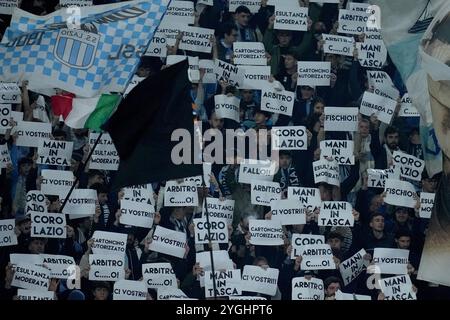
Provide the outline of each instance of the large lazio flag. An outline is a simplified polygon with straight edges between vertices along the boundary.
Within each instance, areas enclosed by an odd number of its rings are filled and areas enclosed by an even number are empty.
[[[92,98],[74,98],[72,104],[72,109],[65,120],[67,126],[77,129],[86,128],[99,131],[101,126],[107,121],[118,104],[121,95],[113,94],[102,94],[101,96]]]

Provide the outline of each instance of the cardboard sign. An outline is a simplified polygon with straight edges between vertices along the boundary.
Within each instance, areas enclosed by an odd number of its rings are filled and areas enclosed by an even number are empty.
[[[214,261],[215,269],[220,270],[222,269],[225,270],[233,269],[233,261],[229,257],[229,253],[225,250],[213,250],[212,252]],[[196,262],[206,271],[211,270],[211,257],[209,251],[205,251],[201,252],[196,252]]]
[[[63,209],[63,213],[68,214],[72,216],[86,216],[95,214],[97,198],[97,194],[96,190],[92,189],[74,189],[67,202],[65,207]],[[113,211],[109,214],[115,214]]]
[[[420,197],[420,206],[419,217],[428,219],[432,217],[431,216],[432,210],[434,205],[435,195],[436,194],[432,193],[421,192]]]
[[[44,213],[42,212],[47,212],[47,209],[46,198],[42,192],[37,190],[31,190],[27,192],[26,199],[26,208],[25,212],[27,213],[32,211],[39,212]]]
[[[65,239],[67,237],[66,222],[66,218],[64,214],[58,213],[49,213],[31,212],[31,236],[34,237],[59,238]]]
[[[142,265],[142,272],[144,281],[148,288],[157,288],[155,289],[172,287],[177,288],[177,282],[176,277],[171,264],[169,263],[150,263]]]
[[[324,140],[320,142],[321,157],[329,157],[334,159],[338,164],[343,165],[355,165],[354,148],[354,141],[348,140]]]
[[[255,292],[265,294],[270,296],[274,296],[276,294],[279,271],[278,269],[270,268],[265,269],[261,267],[257,266],[249,265],[245,265],[243,271],[242,276],[242,280],[241,284],[245,291]]]
[[[49,287],[50,277],[50,270],[41,266],[25,263],[18,263],[14,268],[15,272],[12,280],[11,285],[12,286],[20,288],[36,290],[43,291],[48,291]]]
[[[240,87],[240,89],[259,90],[263,88],[267,87],[269,79],[271,75],[270,66],[250,66],[248,65],[243,67],[245,71],[243,84]]]
[[[15,219],[3,219],[1,220],[0,221],[0,247],[16,245],[18,243],[17,238],[17,236],[15,232]]]
[[[298,69],[298,73],[297,86],[306,86],[304,85],[313,86],[330,86],[331,72],[331,62],[311,62],[299,61],[297,64]]]
[[[18,289],[17,292],[17,299],[20,300],[55,300],[54,293],[53,291],[30,290],[25,289]]]
[[[213,0],[198,0],[197,3],[198,4],[203,4],[209,6],[213,6]]]
[[[266,52],[263,43],[259,42],[233,42],[233,58],[234,64],[241,65],[257,65],[266,66],[267,64]]]
[[[360,113],[367,116],[371,116],[373,114],[377,115],[378,119],[383,123],[390,124],[395,111],[397,105],[397,101],[394,100],[387,97],[385,97],[366,91],[363,96],[360,109]]]
[[[235,86],[241,88],[244,83],[245,74],[245,70],[241,65],[241,67],[219,60],[215,60],[214,65],[214,71],[217,76],[217,82],[223,81],[221,80],[225,81],[230,85]]]
[[[261,1],[259,0],[229,0],[229,12],[233,12],[234,13],[239,6],[245,6],[249,9],[251,13],[257,13],[259,10],[261,6]]]
[[[195,244],[206,244],[210,242],[213,243],[228,243],[228,224],[226,219],[220,218],[209,218],[209,224],[206,218],[199,218],[197,219],[193,219],[194,224],[195,236]],[[209,228],[209,233],[207,232]]]
[[[285,126],[281,127],[272,127],[271,132],[272,150],[307,150],[307,134],[306,127],[302,126]]]
[[[324,120],[324,127],[325,131],[355,132],[359,131],[358,130],[358,117],[359,109],[351,107],[325,107],[324,112],[325,119]]]
[[[381,290],[385,296],[385,300],[417,300],[416,294],[412,288],[412,283],[409,275],[403,275],[399,276],[395,276],[378,280]]]
[[[425,161],[415,157],[399,151],[394,151],[393,156],[393,160],[396,167],[399,167],[400,173],[400,177],[407,178],[416,181],[421,181],[422,173],[425,167]]]
[[[5,168],[7,167],[8,163],[12,163],[11,160],[8,148],[8,146],[6,143],[2,145],[0,145],[0,169]]]
[[[167,56],[167,46],[168,44],[164,33],[160,32],[156,32],[153,37],[149,47],[144,55],[146,56],[150,56],[163,58]]]
[[[346,300],[371,300],[371,296],[365,295],[361,295],[344,293],[342,292],[343,291],[337,290],[335,294],[335,300],[339,301]]]
[[[226,199],[227,200],[220,201],[220,199],[215,198],[207,197],[204,204],[202,216],[205,217],[206,213],[206,208],[210,218],[222,218],[226,219],[228,224],[231,224],[233,220],[233,216],[234,208],[235,201]]]
[[[416,200],[414,200],[414,195],[416,194],[414,186],[410,183],[405,181],[401,181],[396,179],[387,179],[385,185],[385,193],[386,191],[385,203],[397,206],[402,206],[412,208],[416,207]]]
[[[248,159],[244,159],[240,164],[238,182],[241,183],[246,183],[251,184],[253,180],[264,181],[272,181],[275,173],[275,167],[273,162],[267,161],[256,160]]]
[[[144,282],[140,281],[126,280],[120,280],[114,283],[113,296],[113,300],[146,300],[147,296],[147,288]]]
[[[51,137],[52,128],[50,123],[34,122],[22,121],[17,124],[16,131],[18,135],[16,142],[16,146],[36,147],[38,146],[39,140],[43,138],[50,139]]]
[[[92,252],[95,254],[100,254],[109,255],[113,254],[121,256],[121,255],[125,254],[126,245],[127,241],[127,234],[112,232],[100,231],[96,230],[91,238],[95,241],[92,246]]]
[[[380,169],[367,169],[368,177],[368,187],[375,188],[385,188],[385,183],[388,178],[392,178],[393,169],[388,169],[384,170]]]
[[[309,246],[321,244],[325,244],[325,238],[323,235],[301,234],[293,234],[292,237],[291,242],[292,248],[291,255],[291,259],[295,259],[297,256],[301,256],[302,251],[304,246]]]
[[[322,182],[338,186],[340,186],[339,164],[334,161],[330,161],[323,159],[313,162],[314,180],[315,184]]]
[[[235,96],[229,96],[221,94],[219,95],[215,95],[214,99],[215,103],[215,112],[217,117],[222,119],[225,118],[233,120],[239,123],[240,119],[239,112],[240,103],[240,99]]]
[[[251,203],[258,205],[270,206],[272,201],[277,201],[281,198],[281,194],[282,190],[279,183],[275,182],[263,181],[253,181],[251,184]]]
[[[121,214],[120,219],[120,223],[128,225],[136,226],[146,228],[151,228],[153,224],[154,213],[155,211],[153,205],[147,203],[137,202],[130,200],[120,200],[120,210]]]
[[[157,291],[158,296],[157,300],[194,300],[196,299],[191,299],[186,296],[182,290],[175,288],[162,288]]]
[[[339,22],[338,33],[351,34],[355,35],[359,35],[364,33],[368,24],[368,20],[370,16],[368,13],[359,11],[340,9],[339,12]]]
[[[324,289],[323,280],[319,278],[312,278],[308,280],[304,277],[296,277],[292,279],[292,300],[324,300]]]
[[[93,4],[93,0],[61,0],[59,1],[62,8],[63,7],[75,6],[79,7],[88,6],[92,6]]]
[[[59,195],[60,199],[65,198],[70,189],[74,182],[74,177],[72,171],[51,170],[43,169],[41,172],[42,177],[41,188],[41,193],[48,195]]]
[[[73,142],[61,141],[54,140],[40,139],[38,145],[38,157],[36,161],[37,164],[46,165],[71,166],[71,159],[73,148]]]
[[[205,187],[208,188],[210,187],[210,176],[212,167],[212,163],[204,162],[202,163],[203,175],[203,180],[201,175],[190,177],[188,177],[184,178],[184,181],[194,181],[199,189],[203,186],[203,181],[204,179],[205,185]]]
[[[253,219],[249,220],[250,242],[251,244],[255,245],[274,246],[283,245],[284,241],[284,235],[282,227],[279,221],[265,220],[260,220]]]
[[[350,203],[342,201],[324,201],[321,206],[318,223],[319,226],[338,226],[353,227],[354,223],[354,218],[352,212],[352,206]]]
[[[191,181],[186,181],[179,183],[176,181],[167,181],[165,188],[164,199],[164,206],[172,207],[174,206],[178,207],[183,206],[190,206],[194,207],[198,206],[198,200],[197,187],[195,182]]]
[[[210,39],[214,34],[214,30],[210,29],[197,27],[185,26],[183,29],[183,37],[180,42],[179,49],[184,50],[199,52],[210,53],[212,48]]]
[[[0,3],[0,14],[8,15],[12,15],[14,8],[18,8],[19,6],[19,0],[1,0]]]
[[[119,162],[119,157],[118,153],[110,136],[108,133],[103,133],[103,134],[93,153],[89,163],[89,169],[106,170],[118,170]],[[90,132],[89,137],[89,143],[91,149],[94,145],[99,135],[99,133]]]
[[[176,44],[177,38],[177,37],[181,31],[182,32],[184,28],[186,25],[181,24],[177,23],[173,23],[167,22],[163,19],[157,29],[156,33],[159,34],[165,38],[166,44],[170,46],[174,46]]]
[[[280,222],[281,225],[289,225],[306,224],[306,212],[307,208],[305,207],[299,206],[298,201],[294,199],[279,199],[281,200],[271,202],[271,210],[272,216],[271,220]]]
[[[378,95],[396,100],[399,96],[399,92],[394,85],[391,79],[387,73],[383,71],[367,71],[368,80],[369,86],[374,88],[374,93]]]
[[[124,254],[89,254],[89,263],[90,267],[89,272],[89,281],[116,281],[125,279],[125,269]]]
[[[322,37],[325,42],[323,46],[324,53],[326,53],[349,56],[353,56],[354,47],[355,43],[353,37],[348,37],[326,34],[322,34]]]
[[[400,249],[378,248],[374,249],[373,261],[375,264],[375,270],[381,274],[407,274],[407,267],[409,259],[409,250]]]
[[[241,280],[241,269],[233,269],[235,270],[217,271],[214,272],[214,279],[212,271],[205,271],[205,297],[207,298],[214,297],[214,288],[213,281],[215,281],[216,289],[215,293],[217,297],[242,295]]]
[[[292,187],[288,187],[288,199],[294,200],[301,205],[305,207],[310,211],[314,211],[315,208],[320,207],[321,203],[320,193],[319,189],[315,188]]]
[[[202,80],[203,83],[216,83],[216,76],[214,71],[215,69],[213,60],[204,59],[200,59],[199,62],[199,67],[200,69],[204,69],[205,72],[203,77]]]
[[[43,258],[41,255],[37,254],[14,254],[12,253],[8,256],[10,256],[10,261],[13,266],[16,265],[25,263],[26,264],[41,266],[43,265]]]
[[[308,8],[304,7],[300,7],[281,5],[281,6],[277,4],[275,8],[275,18],[274,29],[277,30],[307,31],[308,25]]]
[[[40,254],[43,258],[43,263],[46,267],[50,269],[50,274],[51,278],[66,279],[72,276],[75,271],[74,267],[76,266],[74,258],[70,256],[60,255],[44,254]],[[70,267],[72,267],[72,271],[70,271]]]
[[[174,231],[163,227],[157,226],[153,234],[151,243],[149,249],[153,251],[162,253],[180,258],[183,258],[186,252],[186,247],[187,243],[186,238],[186,233]]]
[[[257,296],[231,296],[230,295],[229,300],[267,300],[266,298]]]
[[[11,127],[10,121],[11,115],[11,105],[9,104],[0,104],[0,130],[4,130],[12,128]]]
[[[408,93],[405,93],[401,100],[401,105],[398,116],[401,117],[420,117],[420,114],[417,109],[413,104],[411,98],[410,98]]]
[[[351,257],[343,261],[339,264],[339,268],[342,278],[344,282],[344,287],[350,283],[359,276],[367,265],[368,261],[363,259],[366,254],[366,250],[362,249],[356,253]]]
[[[333,258],[333,254],[330,245],[326,244],[317,244],[315,245],[308,245],[302,246],[299,254],[302,258],[301,267],[300,265],[301,270],[314,270],[335,269],[336,267]]]
[[[141,185],[137,185],[130,187],[123,188],[124,195],[123,199],[132,201],[150,204],[154,204],[155,201],[153,189],[151,184],[145,184]]]
[[[270,112],[274,113],[283,114],[288,116],[292,116],[293,109],[295,98],[295,94],[296,93],[284,90],[280,91],[275,90],[271,87],[262,88],[261,99],[261,110]]]
[[[371,68],[382,68],[387,58],[387,49],[385,45],[383,40],[379,40],[365,39],[364,43],[356,42],[356,47],[358,50],[358,59],[362,67]]]
[[[163,18],[166,22],[171,23],[190,24],[194,24],[195,18],[194,3],[189,1],[184,1],[175,0],[171,1]]]

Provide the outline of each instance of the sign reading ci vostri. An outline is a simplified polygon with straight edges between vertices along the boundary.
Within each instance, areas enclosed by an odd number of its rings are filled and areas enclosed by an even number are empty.
[[[299,206],[298,200],[290,198],[292,199],[285,199],[271,202],[271,211],[272,215],[271,220],[274,221],[279,221],[283,225],[289,225],[306,224],[306,212],[307,208],[305,207]]]
[[[19,146],[33,147],[37,147],[40,139],[45,138],[50,139],[52,130],[50,123],[34,122],[26,121],[22,121],[17,124],[16,131],[18,136],[16,141],[16,145]]]
[[[240,122],[239,111],[240,103],[240,99],[235,96],[229,96],[221,94],[219,95],[215,95],[214,99],[216,116],[221,119],[225,118],[233,120],[237,122]]]
[[[113,300],[146,300],[147,296],[147,288],[144,282],[140,281],[126,280],[120,280],[114,283],[113,296]]]
[[[272,150],[307,150],[307,134],[305,126],[284,126],[282,127],[272,127],[271,132],[272,146]]]
[[[41,172],[42,177],[41,184],[41,192],[46,195],[57,195],[61,199],[65,198],[70,189],[74,182],[74,176],[72,171],[55,170],[51,170],[43,169]]]
[[[372,116],[370,115],[375,114],[382,123],[390,124],[395,111],[397,105],[397,101],[394,100],[388,97],[385,97],[366,91],[363,96],[360,109],[360,113],[367,116]]]
[[[86,216],[89,215],[94,215],[95,213],[97,198],[97,194],[95,190],[91,189],[74,189],[67,202],[65,207],[63,209],[63,213],[73,215],[73,216],[78,215]]]
[[[374,269],[382,274],[407,274],[407,266],[409,262],[409,250],[401,249],[379,248],[375,248],[373,256],[373,262],[377,268]]]
[[[168,181],[165,187],[164,202],[164,206],[178,206],[190,206],[194,207],[198,206],[198,200],[197,187],[195,181],[183,181],[181,184],[176,181]]]
[[[265,269],[259,266],[245,265],[243,271],[242,276],[242,280],[241,284],[243,288],[247,291],[260,293],[265,294],[271,296],[275,296],[277,289],[277,284],[279,273],[279,269],[269,268]]]
[[[152,237],[152,241],[149,247],[150,250],[162,253],[180,258],[184,257],[186,250],[186,233],[182,232],[174,231],[157,225]]]
[[[151,228],[153,224],[154,212],[154,207],[152,204],[137,202],[130,200],[120,200],[120,210],[121,214],[120,219],[120,223],[128,225],[136,226],[146,228]]]

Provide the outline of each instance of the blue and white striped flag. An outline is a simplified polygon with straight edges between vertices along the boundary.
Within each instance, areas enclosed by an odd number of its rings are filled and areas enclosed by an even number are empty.
[[[80,19],[71,19],[79,24],[68,23],[68,14],[65,8],[47,16],[40,17],[29,14],[19,9],[15,10],[11,24],[0,46],[0,81],[11,82],[29,80],[29,88],[33,90],[53,88],[60,88],[82,97],[92,97],[107,92],[122,92],[135,71],[140,59],[145,52],[159,24],[165,13],[170,0],[151,0],[147,1],[133,1],[111,5],[80,8]]]

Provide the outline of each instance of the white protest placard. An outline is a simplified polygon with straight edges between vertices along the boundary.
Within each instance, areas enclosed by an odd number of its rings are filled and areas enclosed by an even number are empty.
[[[18,243],[17,238],[17,236],[15,232],[15,219],[3,219],[1,220],[0,221],[0,247],[16,245]]]
[[[339,12],[339,22],[338,33],[350,34],[357,35],[363,34],[365,32],[368,21],[370,15],[368,13],[359,11],[340,9]]]
[[[50,276],[53,278],[62,279],[66,279],[71,276],[72,276],[75,271],[75,268],[76,264],[74,258],[70,256],[60,255],[44,254],[40,254],[43,258],[43,263],[46,267],[50,269]],[[69,271],[71,266],[73,271]]]
[[[319,278],[312,278],[308,279],[304,277],[296,277],[292,279],[292,300],[324,300],[324,287],[323,280]]]
[[[371,300],[371,296],[365,295],[361,295],[345,293],[339,290],[337,290],[335,294],[335,300],[339,301],[348,300]]]
[[[186,252],[186,247],[187,243],[186,238],[186,233],[180,232],[157,226],[153,234],[151,243],[149,249],[153,251],[162,253],[180,258],[183,258]]]
[[[307,208],[300,205],[297,200],[293,199],[279,199],[281,200],[271,202],[271,215],[272,213],[271,221],[279,221],[283,225],[289,225],[306,224],[306,212]]]
[[[251,184],[253,180],[264,181],[272,181],[275,173],[275,166],[274,162],[269,161],[246,159],[244,159],[240,164],[238,182],[243,183]]]
[[[177,288],[162,288],[157,291],[157,300],[197,300],[195,299],[191,299],[187,297],[185,293],[181,290]]]
[[[295,93],[290,91],[285,90],[279,91],[276,90],[271,87],[263,87],[261,95],[261,110],[270,112],[274,113],[283,114],[288,116],[292,116],[294,103],[295,99]]]
[[[375,71],[367,70],[367,74],[369,86],[374,88],[374,93],[381,96],[390,98],[396,100],[399,96],[399,92],[394,85],[390,77],[386,72],[382,71]]]
[[[335,54],[338,55],[353,56],[354,47],[355,43],[354,39],[352,37],[348,37],[326,34],[322,34],[323,41],[325,41],[323,47],[325,53]]]
[[[320,142],[321,156],[322,158],[327,157],[334,159],[338,164],[343,165],[355,165],[354,148],[354,141],[350,140],[324,140]]]
[[[165,186],[164,201],[164,206],[172,207],[175,206],[190,206],[194,207],[198,206],[198,200],[197,187],[195,181],[183,181],[181,184],[176,181],[168,181]]]
[[[38,98],[36,101],[35,106],[36,106],[33,110],[33,118],[39,119],[41,122],[50,123],[50,119],[48,117],[47,109],[45,100],[43,96],[41,95],[40,94]]]
[[[324,107],[324,114],[325,118],[324,121],[324,131],[333,131],[354,132],[358,131],[358,117],[359,109],[352,107]]]
[[[342,261],[339,265],[339,269],[345,286],[352,282],[352,281],[358,277],[367,265],[368,261],[363,258],[366,254],[366,250],[362,249],[356,253],[352,256],[346,260]]]
[[[31,211],[40,212],[47,212],[47,209],[46,198],[42,192],[38,190],[31,190],[27,192],[26,197],[26,208],[25,212],[27,213]]]
[[[203,207],[202,216],[205,217],[206,215],[206,210],[207,210],[210,218],[222,218],[226,219],[228,224],[231,224],[233,220],[233,216],[234,208],[235,201],[227,199],[221,201],[220,199],[216,198],[207,197]]]
[[[177,280],[173,269],[171,263],[148,263],[146,264],[142,264],[142,271],[144,282],[148,288],[158,288],[156,289],[163,288],[172,287],[177,288]]]
[[[8,146],[6,143],[2,145],[0,145],[0,169],[5,168],[6,168],[8,163],[12,163],[11,160],[8,148]]]
[[[261,205],[266,206],[270,206],[272,201],[277,201],[281,198],[281,194],[282,190],[278,182],[262,181],[252,181],[251,186],[251,204]]]
[[[331,161],[324,159],[322,159],[314,162],[313,163],[314,181],[316,184],[322,182],[338,186],[340,186],[339,164],[335,160]]]
[[[96,230],[91,238],[95,241],[94,242],[91,247],[94,254],[99,254],[110,255],[112,254],[119,255],[125,254],[126,245],[127,241],[127,234],[112,232],[102,231]]]
[[[46,139],[40,139],[38,143],[38,157],[36,161],[37,164],[46,165],[71,166],[71,159],[73,148],[73,142],[61,141]]]
[[[383,40],[378,40],[367,39],[362,43],[360,42],[356,43],[356,47],[358,50],[358,59],[362,67],[369,68],[382,68],[387,58],[387,49],[385,45]]]
[[[76,7],[91,6],[93,5],[93,0],[60,0],[60,3],[61,7],[78,6]]]
[[[312,61],[314,62],[306,61],[299,61],[297,64],[298,73],[297,86],[330,86],[331,72],[331,62],[320,62]]]
[[[270,296],[274,296],[276,294],[279,271],[278,269],[270,268],[265,269],[259,266],[245,265],[243,271],[242,276],[242,280],[241,284],[245,291],[255,292],[265,294]]]
[[[210,180],[211,180],[210,176],[212,167],[212,163],[204,162],[202,163],[203,175],[203,179],[202,181],[202,176],[201,175],[190,177],[188,177],[184,178],[184,181],[194,181],[199,189],[200,188],[201,188],[203,184],[204,179],[205,185],[205,187],[208,188],[210,187]]]
[[[231,296],[230,295],[229,300],[268,300],[264,297],[254,296]]]
[[[411,155],[398,151],[394,151],[393,156],[393,160],[396,167],[399,167],[400,171],[400,177],[410,179],[416,181],[421,181],[422,173],[425,167],[425,161]]]
[[[292,187],[291,187],[288,187],[288,199],[294,200],[300,205],[307,208],[309,210],[313,212],[315,208],[320,207],[321,203],[320,190],[317,188]]]
[[[204,69],[204,74],[202,80],[203,83],[216,83],[216,75],[214,71],[215,69],[214,62],[213,60],[205,59],[199,59],[199,67],[200,69]]]
[[[83,216],[94,215],[95,213],[97,198],[97,194],[96,190],[92,189],[74,189],[67,202],[65,207],[63,209],[63,213],[71,215],[71,218],[76,218],[76,216]],[[110,214],[115,214],[114,212]]]
[[[0,104],[0,130],[4,130],[12,128],[11,127],[10,119],[11,117],[11,104]]]
[[[234,64],[241,65],[259,65],[263,66],[267,65],[266,52],[263,43],[259,42],[233,42],[233,60]]]
[[[249,222],[250,239],[250,243],[254,245],[273,246],[283,245],[284,241],[284,235],[282,227],[279,221],[265,220],[250,219]]]
[[[43,291],[48,291],[49,287],[50,277],[50,270],[44,267],[26,263],[19,263],[14,267],[13,267],[15,271],[12,279],[11,286],[20,288],[36,290]]]
[[[331,248],[329,244],[317,244],[313,245],[306,245],[301,247],[299,256],[302,256],[302,261],[300,266],[301,270],[316,270],[335,269],[336,267],[335,263],[333,259],[333,254]]]
[[[90,267],[89,272],[89,281],[116,281],[120,280],[125,279],[125,269],[124,254],[89,254],[89,263]]]
[[[163,58],[167,56],[167,41],[164,33],[157,31],[154,35],[151,42],[144,55],[146,56],[150,56]]]
[[[353,227],[354,223],[354,218],[352,212],[352,206],[350,203],[342,201],[323,201],[321,206],[318,223],[319,226],[338,226]]]
[[[377,169],[367,169],[368,177],[368,187],[375,188],[385,188],[385,183],[388,178],[389,178],[389,174],[387,170]]]
[[[281,127],[272,127],[271,132],[272,150],[306,150],[308,146],[307,145],[307,134],[306,127],[302,126],[285,126]]]
[[[198,4],[203,4],[209,6],[213,6],[213,0],[198,0],[197,3]]]
[[[420,206],[419,217],[428,219],[431,218],[431,215],[434,204],[435,197],[435,193],[431,193],[421,192],[420,197]]]
[[[215,269],[220,270],[226,270],[233,269],[233,262],[229,256],[228,251],[224,250],[213,250],[212,253],[214,261]],[[209,251],[205,251],[201,252],[196,252],[196,262],[205,270],[203,271],[208,271],[212,270],[211,267],[211,257]]]
[[[402,206],[410,208],[414,208],[417,203],[414,198],[416,194],[415,188],[412,184],[408,182],[395,179],[387,179],[385,183],[385,193],[386,191],[385,203],[397,206]]]
[[[170,2],[170,3],[165,14],[163,19],[168,23],[175,23],[186,24],[186,25],[190,24],[194,24],[195,16],[194,3],[189,1],[184,1],[174,0]]]
[[[394,274],[398,275],[403,274],[407,274],[407,267],[409,260],[409,250],[401,249],[379,248],[374,248],[373,260],[375,267],[376,273],[385,274]]]
[[[120,209],[121,215],[119,220],[121,224],[136,226],[146,228],[151,228],[153,224],[154,212],[154,205],[143,202],[137,202],[130,200],[120,200]]]
[[[259,0],[229,0],[229,12],[235,12],[236,10],[239,6],[245,6],[249,9],[251,13],[257,13],[259,10],[261,6],[261,1]]]
[[[255,90],[260,90],[268,86],[268,81],[271,75],[270,66],[251,66],[247,65],[245,66],[241,66],[245,71],[243,84],[238,88],[242,89]]]
[[[8,15],[12,15],[14,8],[17,8],[19,5],[19,0],[1,0],[0,3],[0,14]]]
[[[31,212],[31,236],[34,237],[59,238],[66,238],[67,234],[66,225],[66,219],[65,214],[57,213],[49,213]]]
[[[0,104],[19,104],[22,102],[21,95],[21,90],[19,86],[15,83],[10,83],[0,82]],[[17,0],[2,0],[4,1],[0,1],[0,12],[2,9],[2,7],[1,3],[6,1],[7,2],[17,2]]]
[[[186,26],[186,25],[181,24],[177,23],[173,23],[167,22],[163,19],[157,29],[156,33],[160,36],[165,38],[166,44],[170,46],[174,46],[175,45],[177,40],[177,36],[181,33]]]
[[[409,275],[405,274],[405,275],[391,277],[378,280],[381,290],[384,295],[384,300],[417,300],[416,294],[413,290],[412,282]]]
[[[101,138],[96,146],[89,163],[89,169],[106,170],[118,170],[119,162],[119,157],[118,153],[110,136],[109,133],[103,133]],[[97,140],[99,133],[90,132],[89,137],[89,143],[91,150]]]
[[[375,114],[382,123],[390,124],[394,114],[397,105],[397,101],[389,98],[390,97],[385,97],[366,91],[363,96],[360,109],[360,113],[367,116],[372,116],[370,115]]]
[[[130,200],[136,202],[141,202],[150,204],[154,204],[155,201],[153,189],[151,184],[143,184],[141,185],[136,185],[129,187],[123,188],[124,195],[123,199],[126,200]]]
[[[10,256],[10,261],[13,266],[19,264],[24,264],[22,263],[33,265],[43,265],[43,258],[41,255],[37,254],[29,254],[11,253]]]
[[[51,137],[52,128],[50,123],[34,122],[26,121],[22,121],[17,124],[16,130],[18,137],[16,141],[16,146],[36,147],[38,146],[39,140],[43,138],[50,139]]]
[[[275,18],[274,29],[277,30],[307,31],[308,25],[308,8],[304,7],[280,5],[277,4],[275,7]]]
[[[303,246],[308,246],[320,244],[325,244],[325,238],[323,235],[303,234],[296,234],[296,233],[292,235],[291,243],[292,247],[291,255],[291,259],[295,259],[296,257],[301,255]]]
[[[23,289],[18,289],[17,294],[17,300],[55,300],[55,295],[54,291],[33,290]]]
[[[420,117],[420,113],[418,112],[416,107],[412,104],[412,101],[408,93],[405,93],[401,100],[401,105],[398,116],[401,117]]]
[[[113,294],[113,300],[146,300],[147,296],[147,288],[144,282],[141,281],[127,280],[122,279],[114,283]]]
[[[222,94],[218,95],[215,95],[214,99],[215,105],[214,109],[217,117],[222,119],[225,118],[233,120],[239,122],[240,120],[239,115],[240,99],[235,96],[229,96]]]
[[[210,53],[212,48],[210,39],[214,34],[214,29],[210,29],[197,27],[185,26],[183,29],[183,37],[180,42],[179,49],[184,50],[199,52]]]
[[[226,81],[230,85],[235,86],[240,88],[244,85],[245,72],[246,72],[243,66],[236,66],[232,64],[216,59],[214,62],[214,71],[217,77],[217,81]]]
[[[212,271],[205,271],[205,297],[208,298],[216,296],[218,297],[231,296],[242,295],[241,280],[241,269],[232,269],[234,270],[216,271],[214,273],[214,280]],[[216,290],[214,295],[214,288],[213,281],[215,280]]]
[[[228,224],[226,219],[220,218],[209,218],[209,224],[206,218],[199,218],[193,219],[195,234],[195,244],[207,244],[211,239],[211,243],[228,243]],[[207,232],[209,228],[209,233]]]

